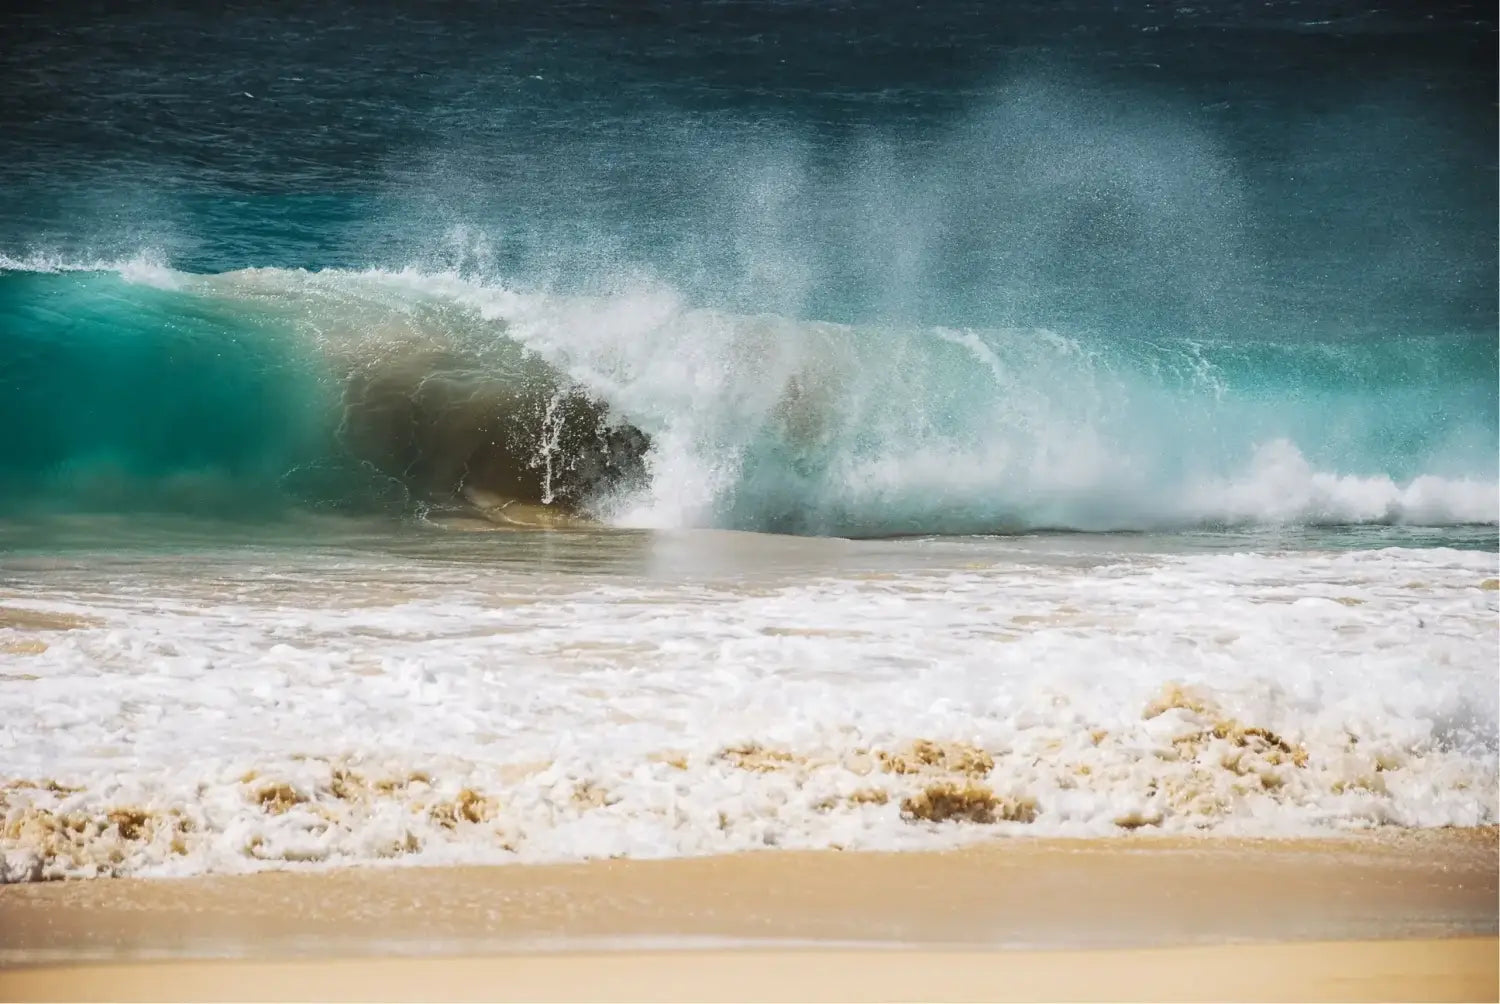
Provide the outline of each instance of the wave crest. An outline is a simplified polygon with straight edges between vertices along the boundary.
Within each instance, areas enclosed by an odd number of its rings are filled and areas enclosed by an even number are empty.
[[[891,329],[736,315],[688,306],[671,289],[643,286],[603,298],[524,293],[453,274],[257,269],[214,275],[176,273],[144,260],[102,271],[0,259],[0,312],[7,322],[8,428],[29,430],[0,453],[13,497],[68,483],[75,500],[90,493],[76,472],[101,468],[146,481],[223,475],[253,494],[267,487],[322,505],[493,508],[512,503],[646,526],[712,526],[838,535],[1176,528],[1209,525],[1389,523],[1440,525],[1497,522],[1496,419],[1494,340],[1463,336],[1301,343],[1243,337],[1144,339],[1030,330]]]

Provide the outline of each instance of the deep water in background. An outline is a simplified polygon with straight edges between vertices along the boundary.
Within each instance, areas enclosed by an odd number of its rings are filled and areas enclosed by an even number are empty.
[[[1495,12],[1462,3],[1365,11],[1333,3],[1207,4],[703,4],[328,7],[294,19],[231,4],[210,15],[163,6],[89,14],[39,7],[8,11],[0,68],[0,322],[0,492],[7,506],[266,510],[292,503],[409,512],[472,483],[552,499],[554,473],[567,467],[572,497],[624,522],[870,534],[1065,528],[1142,529],[1265,522],[1493,522],[1496,514]],[[645,485],[605,437],[622,422],[650,438]],[[351,388],[377,386],[413,406],[351,408]]]

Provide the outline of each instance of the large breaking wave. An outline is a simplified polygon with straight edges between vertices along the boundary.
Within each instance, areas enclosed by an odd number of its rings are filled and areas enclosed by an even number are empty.
[[[0,260],[0,493],[5,507],[260,511],[285,504],[417,514],[443,508],[575,513],[630,526],[711,526],[837,535],[1012,532],[1038,528],[1105,530],[1294,523],[1490,524],[1497,520],[1497,357],[1494,337],[1421,333],[1355,341],[1045,330],[856,326],[701,309],[666,286],[642,282],[605,297],[525,292],[453,272],[256,269],[200,276],[146,264],[79,266]]]

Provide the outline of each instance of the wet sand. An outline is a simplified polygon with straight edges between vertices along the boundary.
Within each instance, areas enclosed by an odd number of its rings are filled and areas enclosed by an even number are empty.
[[[700,859],[477,868],[388,868],[159,880],[102,880],[0,887],[0,997],[7,999],[867,999],[1497,999],[1497,831],[1479,830],[1401,831],[1319,841],[1204,839],[1012,840],[946,853],[775,852]]]
[[[1473,938],[1446,941],[1348,942],[1063,952],[781,950],[567,954],[411,959],[353,959],[281,962],[188,962],[23,971],[0,977],[5,999],[194,1000],[505,1000],[532,1001],[625,1000],[701,1001],[1008,1000],[1347,1000],[1495,1000],[1496,939]]]

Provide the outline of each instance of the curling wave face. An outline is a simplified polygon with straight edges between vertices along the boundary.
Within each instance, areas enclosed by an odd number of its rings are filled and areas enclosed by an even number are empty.
[[[207,276],[136,269],[122,272],[15,273],[4,276],[10,383],[8,426],[26,433],[7,444],[0,465],[9,475],[10,503],[89,508],[134,507],[264,509],[295,503],[346,510],[405,512],[445,507],[574,511],[600,489],[639,481],[647,443],[638,430],[609,421],[606,405],[504,333],[506,328],[434,298],[401,299],[397,288],[353,275],[334,280],[276,269]]]
[[[1172,335],[1123,337],[1094,332],[863,327],[695,309],[671,289],[642,283],[607,297],[528,293],[453,273],[259,269],[199,276],[147,265],[72,267],[0,259],[1,420],[13,432],[0,447],[4,506],[258,510],[290,504],[409,513],[455,508],[532,521],[579,515],[635,526],[707,526],[853,536],[1070,529],[1161,529],[1210,525],[1390,523],[1487,524],[1497,520],[1495,340],[1468,335],[1417,335],[1345,342]]]

